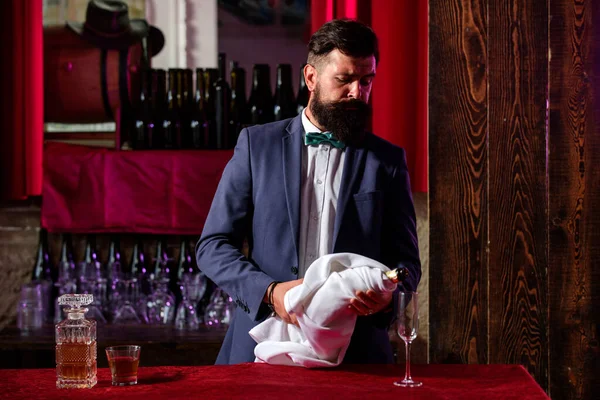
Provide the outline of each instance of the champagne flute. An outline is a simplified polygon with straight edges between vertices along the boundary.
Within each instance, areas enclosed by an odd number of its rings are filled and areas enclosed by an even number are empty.
[[[397,335],[405,342],[406,362],[406,367],[404,379],[399,381],[394,382],[394,385],[405,387],[417,387],[422,385],[423,382],[413,381],[410,370],[410,351],[412,341],[417,337],[419,316],[418,315],[418,292],[404,292],[400,291],[398,295],[397,304]]]

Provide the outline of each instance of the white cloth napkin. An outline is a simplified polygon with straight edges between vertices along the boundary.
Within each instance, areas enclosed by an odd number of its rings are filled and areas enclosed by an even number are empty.
[[[384,273],[390,269],[375,260],[352,253],[339,253],[320,257],[311,264],[307,271],[302,284],[289,290],[284,297],[286,312],[296,314],[299,326],[286,323],[277,316],[271,316],[251,330],[249,334],[258,343],[255,349],[256,362],[265,362],[271,364],[311,367],[334,367],[341,363],[348,348],[357,318],[356,313],[348,307],[357,290],[366,291],[370,289],[381,292],[394,291],[397,285],[388,279]]]

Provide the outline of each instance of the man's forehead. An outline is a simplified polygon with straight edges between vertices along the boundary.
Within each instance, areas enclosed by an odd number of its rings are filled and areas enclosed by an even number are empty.
[[[345,56],[342,57],[332,58],[327,66],[331,73],[346,75],[355,75],[374,74],[376,69],[376,65],[374,57],[361,58],[357,58]]]

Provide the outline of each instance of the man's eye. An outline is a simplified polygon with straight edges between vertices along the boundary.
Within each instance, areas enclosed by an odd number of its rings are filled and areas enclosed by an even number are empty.
[[[361,80],[361,85],[364,86],[369,86],[372,82],[372,78],[368,78],[370,79],[365,79]]]
[[[346,78],[339,78],[338,76],[337,81],[343,84],[345,84],[349,82],[350,81]]]

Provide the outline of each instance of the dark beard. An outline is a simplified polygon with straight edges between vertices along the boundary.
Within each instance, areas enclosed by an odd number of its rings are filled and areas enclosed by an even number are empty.
[[[310,105],[310,111],[320,125],[325,129],[330,132],[340,141],[348,145],[356,146],[360,146],[365,136],[365,130],[370,114],[370,106],[366,103],[357,99],[353,99],[331,102],[321,102],[319,90],[317,89],[314,94],[314,98]]]

